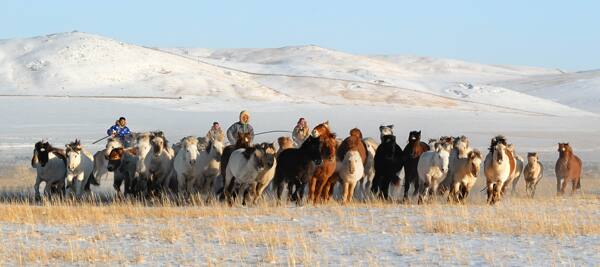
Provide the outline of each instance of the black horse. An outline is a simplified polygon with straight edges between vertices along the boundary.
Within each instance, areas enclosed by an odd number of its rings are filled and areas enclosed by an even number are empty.
[[[403,158],[404,162],[405,179],[404,182],[404,200],[408,199],[408,192],[410,188],[410,184],[412,183],[414,188],[413,196],[417,194],[419,189],[419,179],[417,167],[420,156],[425,152],[430,150],[429,145],[421,141],[421,131],[411,131],[409,134],[409,138],[408,143],[405,147],[403,152],[404,154]]]
[[[308,183],[308,174],[310,162],[312,161],[317,165],[321,164],[321,153],[320,149],[321,145],[319,138],[317,138],[311,136],[304,141],[300,148],[290,148],[281,152],[277,158],[277,164],[273,180],[273,184],[277,189],[277,196],[279,201],[281,198],[285,184],[288,185],[289,200],[296,201],[300,205],[304,194],[305,185]]]
[[[390,183],[399,184],[400,179],[397,174],[403,169],[402,150],[396,143],[396,137],[393,135],[381,135],[382,144],[378,146],[374,159],[375,176],[374,177],[371,189],[375,196],[385,199],[389,199],[389,189]]]

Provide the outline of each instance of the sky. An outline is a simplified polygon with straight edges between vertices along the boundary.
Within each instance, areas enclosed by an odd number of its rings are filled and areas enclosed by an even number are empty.
[[[0,39],[35,36],[76,30],[101,35],[134,44],[157,47],[188,47],[221,48],[274,47],[311,44],[355,54],[387,54],[427,56],[459,59],[482,63],[538,66],[572,71],[600,69],[600,1],[575,0],[571,1],[536,0],[474,1],[459,0],[451,1],[329,1],[325,0],[281,1],[242,0],[196,1],[74,1],[61,1],[4,0],[0,6]]]

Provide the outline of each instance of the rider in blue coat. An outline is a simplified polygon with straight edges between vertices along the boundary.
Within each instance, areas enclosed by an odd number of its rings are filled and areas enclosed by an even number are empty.
[[[107,135],[114,137],[118,137],[124,145],[125,147],[129,147],[129,142],[127,138],[126,137],[131,134],[131,133],[130,129],[126,126],[127,122],[125,117],[121,117],[116,121],[115,125],[114,125],[107,130]]]

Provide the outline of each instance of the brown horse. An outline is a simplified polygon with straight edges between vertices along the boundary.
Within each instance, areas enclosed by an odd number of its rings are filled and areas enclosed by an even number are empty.
[[[408,200],[408,192],[410,188],[411,183],[413,184],[414,188],[413,196],[417,194],[419,190],[419,178],[417,168],[418,162],[421,155],[425,152],[430,150],[429,145],[421,141],[421,131],[410,131],[409,136],[408,143],[403,150],[404,154],[404,170],[405,174],[404,187],[404,200]]]
[[[581,186],[580,182],[582,170],[582,162],[580,158],[573,154],[573,151],[569,144],[570,143],[559,143],[558,151],[559,153],[559,157],[557,161],[555,166],[555,170],[557,181],[557,194],[562,196],[565,192],[569,180],[572,184],[572,194],[576,192]]]
[[[321,143],[321,153],[322,161],[320,165],[316,166],[315,170],[309,182],[309,200],[312,200],[314,205],[319,201],[328,199],[329,191],[327,187],[329,178],[335,173],[336,165],[336,148],[337,146],[335,134],[331,133],[329,126],[329,122],[325,122],[316,126],[313,130],[311,134],[313,137],[318,138]]]
[[[358,141],[360,146],[353,148],[358,151],[362,159],[363,165],[366,163],[367,157],[367,152],[366,145],[363,141],[363,135],[359,128],[354,128],[349,131],[350,136],[343,140],[337,150],[336,156],[339,161],[343,160],[343,159],[346,154],[350,149],[350,141]]]
[[[350,136],[343,140],[337,148],[336,157],[338,162],[336,164],[337,169],[339,169],[341,161],[343,161],[348,151],[354,150],[358,152],[361,158],[363,168],[366,163],[367,159],[367,152],[366,143],[364,143],[363,138],[362,132],[358,128],[354,128],[349,131]],[[326,187],[328,189],[327,198],[328,201],[333,194],[334,186],[339,180],[338,170],[329,180],[329,181]]]

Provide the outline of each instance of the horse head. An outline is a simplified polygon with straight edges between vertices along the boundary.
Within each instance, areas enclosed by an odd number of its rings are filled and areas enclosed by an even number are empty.
[[[252,137],[250,133],[238,133],[238,138],[237,138],[235,146],[238,148],[243,148],[250,147],[252,142]]]
[[[206,151],[209,155],[213,155],[214,159],[218,161],[220,161],[223,153],[224,148],[224,144],[222,142],[214,140],[210,140],[207,145]]]
[[[188,164],[192,165],[192,166],[196,164],[197,157],[198,153],[198,139],[192,136],[189,136],[184,138],[181,142],[182,146],[180,151],[182,151],[185,159]]]
[[[506,156],[506,151],[507,147],[505,144],[500,142],[495,145],[492,150],[494,159],[497,163],[498,164],[502,164],[503,161],[505,156]]]
[[[355,136],[362,140],[363,138],[363,136],[361,130],[357,128],[352,128],[354,129],[351,129],[349,133],[351,137],[352,136]]]
[[[160,155],[165,148],[166,142],[166,141],[164,138],[164,136],[156,135],[152,138],[151,143],[152,149],[155,156]]]
[[[529,152],[527,155],[528,162],[531,164],[534,164],[538,162],[539,161],[539,157],[537,153],[535,152]]]
[[[482,157],[481,153],[477,150],[474,150],[468,153],[468,157],[470,164],[470,172],[474,177],[478,177],[480,172]]]
[[[107,171],[112,172],[114,171],[120,167],[122,158],[125,150],[123,147],[117,147],[119,148],[112,149],[109,154],[108,159]]]
[[[66,149],[67,166],[68,170],[72,171],[76,169],[81,163],[81,157],[82,147],[80,141],[81,140],[76,139],[75,141],[65,145]]]
[[[277,142],[280,149],[281,150],[285,150],[285,149],[294,147],[293,139],[287,136],[282,136],[277,139]]]
[[[570,156],[573,152],[571,147],[570,147],[569,143],[559,143],[558,150],[560,157]]]
[[[308,156],[309,160],[313,161],[316,165],[320,165],[322,163],[321,150],[321,143],[318,137],[309,136],[303,143],[299,149],[305,153]]]
[[[42,167],[45,167],[49,159],[49,153],[51,152],[52,148],[50,144],[46,141],[42,140],[42,141],[37,142],[34,147],[34,149],[32,161],[32,167],[36,167],[34,166],[37,160],[38,163],[39,162]]]
[[[435,144],[435,152],[438,157],[439,163],[441,166],[442,172],[444,172],[444,173],[448,171],[449,159],[450,155],[446,145],[442,143],[439,142]]]
[[[379,129],[381,138],[383,138],[383,136],[389,135],[393,135],[393,129],[394,125],[380,125]]]
[[[314,127],[311,133],[311,136],[319,138],[322,140],[326,139],[327,138],[335,138],[335,136],[331,133],[329,123],[328,121],[325,122],[320,124]]]

